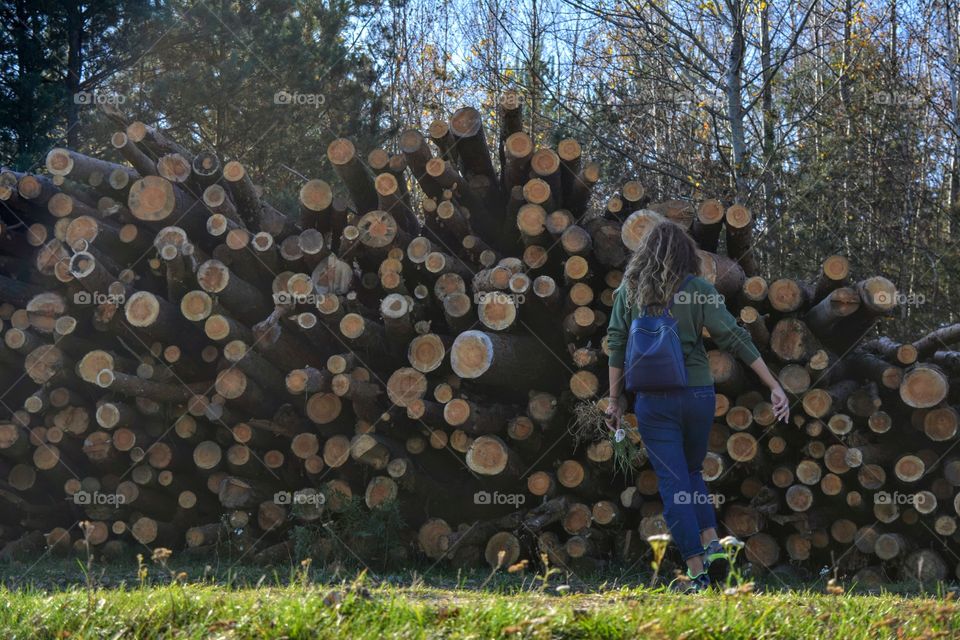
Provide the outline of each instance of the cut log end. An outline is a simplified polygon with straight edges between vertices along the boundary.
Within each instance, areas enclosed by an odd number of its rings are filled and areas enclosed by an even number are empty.
[[[128,196],[128,206],[134,217],[145,222],[154,222],[166,220],[175,209],[177,200],[173,184],[168,180],[159,176],[147,176],[134,182],[130,189]]]
[[[301,204],[310,211],[319,212],[325,211],[331,206],[333,199],[333,191],[329,184],[323,180],[317,179],[313,179],[305,183],[301,188],[299,194],[299,199]]]
[[[393,372],[387,382],[387,393],[391,402],[401,407],[407,407],[412,402],[423,398],[427,389],[427,379],[419,370],[409,367],[403,367]]]
[[[748,208],[741,204],[735,204],[727,208],[725,215],[725,221],[728,226],[734,229],[743,229],[752,223],[752,214]]]
[[[444,538],[453,532],[447,522],[439,518],[431,518],[422,524],[418,532],[417,539],[420,548],[429,559],[438,560],[444,556],[447,550],[442,542]]]
[[[905,455],[898,459],[894,465],[894,473],[899,480],[910,483],[915,482],[921,479],[925,472],[925,464],[921,458],[915,455]]]
[[[383,508],[397,499],[399,489],[396,481],[387,476],[375,476],[368,484],[365,492],[364,499],[367,506],[371,509]]]
[[[849,261],[846,257],[839,255],[831,255],[824,260],[822,264],[822,273],[826,279],[836,282],[841,282],[847,279],[850,273],[850,266]]]
[[[458,376],[469,379],[478,378],[491,367],[493,355],[493,344],[487,335],[479,331],[469,330],[459,335],[455,340],[451,350],[451,365],[454,371]]]
[[[519,540],[510,532],[503,531],[495,534],[488,540],[484,550],[484,557],[489,566],[493,568],[500,568],[509,567],[515,564],[520,557],[521,549]]]
[[[481,475],[495,476],[500,474],[506,469],[509,462],[509,451],[503,441],[494,436],[481,436],[476,438],[466,455],[466,463],[471,470]]]
[[[709,199],[702,202],[699,206],[697,212],[697,219],[701,224],[708,225],[714,225],[723,221],[725,212],[722,204],[719,200],[713,199]]]
[[[138,291],[131,296],[127,301],[124,307],[124,311],[127,322],[134,327],[147,327],[153,325],[157,320],[161,310],[160,300],[153,294],[146,291]]]
[[[446,355],[446,347],[440,337],[434,334],[425,334],[416,337],[411,341],[408,350],[408,360],[413,368],[423,373],[428,373],[440,367]]]
[[[538,471],[528,475],[527,485],[528,491],[535,496],[544,496],[550,494],[553,490],[555,485],[553,477],[549,473],[542,471]]]
[[[336,395],[332,393],[318,393],[311,396],[307,402],[306,409],[306,413],[309,419],[316,424],[328,424],[332,422],[341,414],[342,408],[342,404],[340,398]]]
[[[900,387],[900,397],[908,406],[919,409],[934,407],[944,400],[949,390],[948,379],[940,369],[931,365],[916,365],[904,374]]]

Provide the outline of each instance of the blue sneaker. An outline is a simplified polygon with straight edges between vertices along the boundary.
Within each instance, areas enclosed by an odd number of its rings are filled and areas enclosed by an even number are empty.
[[[675,591],[688,594],[692,594],[701,593],[710,589],[711,583],[708,573],[704,571],[697,575],[691,575],[689,568],[684,576],[679,576],[670,584],[670,588]]]
[[[730,556],[717,539],[713,540],[704,548],[704,564],[711,583],[721,585],[725,584],[730,573],[731,567]]]

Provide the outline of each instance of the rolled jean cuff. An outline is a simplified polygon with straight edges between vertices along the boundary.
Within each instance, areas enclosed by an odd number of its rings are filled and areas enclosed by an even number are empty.
[[[704,553],[704,549],[701,547],[695,551],[688,553],[681,551],[682,556],[684,561],[686,561],[694,557],[698,556],[702,556]]]

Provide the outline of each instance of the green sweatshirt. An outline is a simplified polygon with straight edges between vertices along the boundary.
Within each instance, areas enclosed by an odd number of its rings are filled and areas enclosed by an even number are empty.
[[[740,326],[726,308],[722,297],[713,285],[700,277],[693,277],[674,298],[671,313],[676,320],[688,377],[688,386],[708,386],[714,383],[701,337],[701,329],[705,326],[712,341],[722,350],[729,352],[749,365],[761,356],[746,330]],[[616,290],[607,333],[607,343],[609,354],[609,366],[623,368],[630,326],[639,313],[633,305],[628,305],[625,299],[625,288],[621,286]]]

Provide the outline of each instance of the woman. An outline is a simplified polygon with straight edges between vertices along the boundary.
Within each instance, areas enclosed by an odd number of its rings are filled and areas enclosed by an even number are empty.
[[[675,391],[637,393],[634,409],[640,435],[657,476],[665,518],[687,564],[690,589],[700,590],[725,578],[730,564],[718,540],[716,514],[701,473],[715,410],[715,391],[702,336],[705,327],[713,344],[743,360],[771,390],[771,401],[776,418],[786,421],[789,415],[788,401],[784,391],[761,358],[748,333],[735,322],[714,286],[700,277],[696,245],[683,229],[665,219],[653,226],[628,264],[621,286],[617,289],[608,329],[610,395],[607,410],[607,426],[615,430],[627,406],[623,391],[625,353],[630,325],[643,308],[646,315],[671,314],[676,321],[687,374],[687,388]]]

